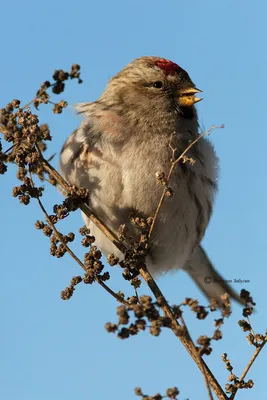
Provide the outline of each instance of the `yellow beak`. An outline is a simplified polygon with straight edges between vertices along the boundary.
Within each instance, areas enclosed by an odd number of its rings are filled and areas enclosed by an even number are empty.
[[[191,87],[193,88],[190,88],[184,89],[179,92],[178,103],[181,106],[186,107],[190,107],[194,105],[196,103],[202,100],[202,98],[198,98],[194,96],[196,95],[194,94],[202,92],[201,90]]]

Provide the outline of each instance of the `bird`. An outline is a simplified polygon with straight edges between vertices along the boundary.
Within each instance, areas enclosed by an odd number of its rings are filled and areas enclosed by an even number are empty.
[[[215,269],[201,243],[212,214],[218,183],[219,162],[213,146],[207,137],[198,140],[200,133],[197,110],[195,104],[203,99],[195,96],[200,92],[186,71],[176,63],[164,58],[155,56],[143,56],[132,61],[118,73],[110,79],[104,91],[96,101],[76,104],[77,112],[83,117],[80,125],[69,137],[63,146],[60,156],[60,173],[70,185],[89,189],[88,206],[115,236],[122,225],[129,223],[130,218],[137,216],[146,219],[154,216],[162,194],[163,187],[155,177],[167,177],[170,170],[171,157],[174,153],[178,157],[194,142],[181,162],[176,163],[168,183],[171,195],[164,199],[154,224],[145,261],[148,270],[155,278],[167,272],[182,269],[187,272],[207,297],[219,301],[225,293],[240,303],[240,297]],[[105,256],[112,254],[120,259],[124,256],[97,226],[93,224],[87,216],[83,215],[86,225],[95,239],[96,244]],[[129,236],[137,240],[140,236],[140,232],[136,226],[129,224]]]

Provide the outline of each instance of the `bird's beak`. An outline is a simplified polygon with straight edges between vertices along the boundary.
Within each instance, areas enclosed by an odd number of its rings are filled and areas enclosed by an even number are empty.
[[[202,100],[202,98],[195,97],[195,94],[198,93],[202,92],[202,91],[196,88],[190,87],[191,88],[181,89],[183,90],[179,91],[178,104],[183,107],[190,107],[194,105],[196,103]]]

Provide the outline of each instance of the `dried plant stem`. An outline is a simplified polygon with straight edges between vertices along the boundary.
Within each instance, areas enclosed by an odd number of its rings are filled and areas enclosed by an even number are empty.
[[[4,136],[5,134],[10,132],[10,130],[6,127],[4,125],[0,125],[0,132],[3,133]],[[6,150],[5,151],[3,154],[5,155],[13,149],[17,144],[14,144],[12,145]]]
[[[263,341],[260,346],[256,348],[251,358],[243,372],[239,379],[240,381],[244,380],[251,367],[255,361],[261,351],[267,342],[267,337],[266,335]],[[233,392],[229,400],[233,400],[235,397],[238,390],[237,388],[234,393]]]
[[[192,142],[190,144],[176,160],[175,157],[175,153],[176,149],[174,149],[170,146],[172,150],[172,153],[171,166],[167,177],[166,186],[168,185],[173,172],[174,168],[176,164],[183,160],[186,154],[190,149],[193,146],[201,139],[205,136],[210,134],[212,130],[220,128],[224,128],[224,125],[217,126],[213,125],[212,125],[210,129],[201,134]],[[148,235],[148,239],[150,238],[155,226],[156,220],[157,218],[163,203],[166,193],[166,187],[164,187],[161,197],[154,215],[152,223],[150,227]]]
[[[177,159],[175,159],[175,153],[176,149],[172,149],[172,155],[171,164],[167,178],[166,185],[163,190],[161,197],[154,215],[152,223],[150,227],[148,235],[148,239],[150,238],[154,229],[156,221],[165,198],[166,192],[166,187],[169,183],[174,169],[176,165],[182,160],[183,160],[186,154],[192,146],[193,146],[201,139],[205,136],[209,134],[214,129],[219,128],[223,128],[223,125],[219,126],[212,125],[211,128],[200,135],[187,147]],[[194,352],[197,357],[199,363],[198,364],[195,358],[195,361],[199,367],[203,374],[210,400],[213,400],[213,398],[210,387],[210,383],[208,378],[206,369],[202,358],[199,354],[197,350],[194,345]],[[193,343],[191,338],[187,329],[186,328],[187,338]],[[168,314],[167,307],[165,311],[168,317],[172,319]],[[147,246],[148,248],[149,243],[148,241]],[[185,323],[183,327],[186,327]],[[180,338],[181,342],[183,340]],[[192,354],[190,355],[194,358]],[[185,343],[182,344],[186,345]],[[143,277],[142,273],[141,274]],[[166,308],[166,303],[165,306]],[[214,390],[216,393],[215,389]],[[224,393],[223,394],[225,397]]]
[[[21,108],[23,110],[28,107],[32,104],[35,103],[33,102],[40,98],[41,97],[37,95],[37,96],[27,103]],[[56,84],[56,82],[52,84],[51,83],[50,88],[51,88],[55,86]],[[48,103],[54,104],[56,104],[52,102],[48,100],[47,100]]]
[[[182,343],[202,373],[219,400],[227,400],[228,398],[212,373],[202,358],[201,358],[186,328],[186,327],[180,325],[176,319],[170,306],[153,278],[145,266],[140,266],[139,271],[141,275],[151,290],[166,316],[172,320],[172,330]],[[81,202],[79,207],[83,212],[107,237],[124,255],[127,250],[123,243],[119,241],[113,233],[93,214],[87,204]],[[67,194],[71,192],[71,188],[58,172],[43,158],[41,150],[38,146],[36,146],[40,156],[41,163],[45,171],[49,173],[57,182]],[[216,127],[212,126],[209,130],[201,135],[193,142],[189,146],[175,162],[171,166],[168,177],[169,178],[177,161],[182,159],[188,150],[200,139]],[[165,195],[165,192],[164,192],[156,212],[155,217],[157,217]],[[150,229],[151,233],[154,225],[152,224]]]
[[[209,398],[209,400],[214,400],[211,390],[210,384],[208,379],[206,371],[203,365],[203,360],[200,355],[199,353],[199,357],[201,364],[202,368],[202,372],[206,386]]]
[[[86,273],[86,267],[65,242],[63,239],[62,235],[57,229],[48,214],[42,202],[38,195],[37,199],[38,203],[46,218],[46,220],[50,226],[53,230],[55,235],[60,242],[62,243],[66,250],[70,255]],[[100,279],[96,276],[95,278],[96,282],[100,285],[111,295],[119,302],[123,304],[128,307],[132,306],[120,296],[118,295],[114,292]],[[34,186],[32,178],[31,177],[32,186]]]
[[[2,154],[6,154],[5,155],[12,150],[15,146],[15,144],[11,146]],[[1,130],[1,126],[0,128]]]
[[[181,323],[179,323],[172,309],[145,265],[140,262],[139,269],[140,274],[154,295],[165,316],[171,320],[171,328],[174,333],[179,339],[190,355],[202,373],[206,384],[209,400],[213,400],[211,389],[213,390],[219,400],[234,400],[235,396],[239,389],[235,387],[233,392],[229,398],[227,396],[206,364],[195,345],[190,335],[182,315],[180,318]],[[176,159],[177,148],[172,148],[170,140],[169,146],[172,151],[172,157],[170,161],[170,166],[167,178],[164,177],[164,187],[151,224],[148,234],[148,240],[146,246],[147,250],[149,246],[149,240],[153,232],[159,214],[175,167],[180,161],[185,162],[194,162],[185,155],[200,139],[209,134],[213,129],[225,127],[223,125],[217,126],[212,125],[210,129],[200,135],[193,141],[188,146]],[[122,254],[126,253],[127,249],[123,241],[120,241],[117,236],[104,225],[101,221],[90,209],[87,203],[81,201],[78,207],[106,236],[116,247]],[[57,184],[57,188],[66,196],[71,195],[73,191],[73,187],[68,184],[63,178],[50,164],[50,159],[46,160],[43,156],[39,146],[35,145],[40,157],[40,164],[49,175],[54,178]],[[36,198],[39,205],[45,216],[46,221],[52,229],[55,236],[69,254],[78,264],[83,270],[87,272],[85,265],[73,252],[68,245],[63,235],[59,232],[49,216],[38,194]],[[267,335],[262,342],[255,350],[251,358],[239,379],[243,381],[261,351],[267,342]],[[110,289],[97,275],[94,280],[119,302],[130,309],[132,305]],[[43,98],[37,94],[35,98],[23,106],[20,110],[21,111],[31,106],[35,101],[39,99],[41,103],[49,103],[56,106],[57,104],[49,100],[50,96]],[[18,140],[16,144],[14,138],[13,145],[2,154],[6,155],[15,147],[23,143]],[[0,132],[6,134],[9,129],[5,126],[0,124]],[[30,173],[31,186],[34,187],[34,182]],[[48,86],[52,87],[58,84],[58,80],[56,82]],[[46,87],[44,92],[37,91],[37,93],[46,93]],[[137,290],[136,297],[138,298]],[[251,331],[254,336],[252,328]]]
[[[228,399],[220,385],[208,367],[203,359],[199,357],[199,354],[185,326],[181,326],[178,322],[173,314],[173,312],[159,288],[149,272],[143,265],[140,269],[140,273],[143,278],[146,282],[153,293],[155,297],[159,303],[165,315],[171,319],[172,323],[172,330],[182,343],[199,368],[202,373],[203,368],[204,370],[210,386],[216,395],[219,400],[224,400]]]
[[[197,354],[200,362],[201,364],[201,368],[205,383],[209,397],[209,400],[214,400],[213,397],[210,386],[209,382],[205,368],[203,364],[203,360],[200,354],[196,349]],[[180,318],[181,321],[184,327],[185,325],[187,330],[188,335],[190,338],[192,342],[194,342],[193,341],[189,332],[187,328],[187,326],[184,319],[183,315],[181,315]]]
[[[84,214],[100,229],[117,248],[124,254],[126,251],[126,247],[119,240],[92,212],[89,207],[86,203],[80,202],[79,207]],[[41,159],[41,163],[45,171],[49,173],[56,181],[62,188],[66,194],[70,193],[72,188],[64,179],[50,164],[47,160],[45,160],[40,149],[38,145],[35,145],[38,151]]]
[[[36,97],[34,98],[23,106],[21,109],[22,110],[23,110],[31,105],[38,97]]]

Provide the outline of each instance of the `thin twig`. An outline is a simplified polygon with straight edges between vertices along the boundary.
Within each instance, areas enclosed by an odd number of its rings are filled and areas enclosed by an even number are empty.
[[[82,262],[75,254],[65,242],[63,239],[62,235],[57,229],[48,214],[42,202],[39,197],[38,195],[36,199],[37,199],[38,203],[44,214],[48,223],[53,230],[55,235],[60,242],[62,243],[66,250],[70,255],[80,266],[85,272],[87,271],[85,266]],[[119,296],[102,281],[98,278],[100,277],[95,276],[95,281],[99,284],[110,294],[118,301],[128,307],[132,306],[120,296]],[[32,186],[34,187],[34,184],[32,178],[31,179],[30,177]]]
[[[148,239],[150,238],[154,229],[156,221],[163,203],[166,193],[166,187],[169,184],[175,165],[179,162],[184,159],[185,156],[192,146],[193,146],[202,138],[210,133],[214,129],[219,128],[223,128],[223,125],[219,126],[215,126],[213,125],[210,129],[200,135],[192,142],[190,144],[182,153],[176,160],[175,157],[175,153],[176,149],[171,148],[172,150],[172,155],[171,164],[164,189],[163,189],[161,197],[154,215],[149,231],[148,235]],[[195,355],[199,361],[198,365],[203,374],[207,389],[210,400],[213,400],[212,391],[211,393],[210,384],[207,374],[206,366],[203,360],[195,346],[191,348],[195,350]],[[193,343],[193,341],[184,322],[184,328],[185,326],[188,339]],[[149,241],[146,246],[149,247]],[[168,312],[167,308],[165,312]]]
[[[210,387],[213,389],[216,395],[219,400],[225,400],[229,399],[226,395],[214,376],[200,355],[191,338],[184,321],[182,320],[183,325],[180,325],[167,301],[156,283],[147,269],[145,265],[141,265],[139,269],[141,275],[153,293],[165,315],[171,319],[172,323],[171,327],[174,333],[182,343],[197,365],[202,372],[205,380],[209,395],[210,400],[213,399]],[[124,255],[127,249],[122,242],[94,215],[86,203],[81,202],[79,206],[81,210],[107,237]],[[71,193],[72,188],[56,171],[43,156],[39,147],[36,143],[36,148],[40,156],[40,162],[46,172],[52,176],[67,195]],[[82,262],[72,251],[65,242],[62,234],[56,228],[46,211],[38,195],[37,200],[49,224],[58,240],[62,243],[66,250],[77,263],[86,271],[86,267]],[[221,128],[224,126],[212,126],[209,130],[198,136],[175,161],[174,157],[176,149],[173,149],[173,156],[171,161],[171,165],[166,182],[169,183],[173,171],[176,164],[181,160],[187,161],[185,155],[191,147],[197,143],[201,138],[207,135],[215,128]],[[239,380],[244,380],[249,370],[267,341],[267,336],[261,344],[255,351],[252,357]],[[130,304],[114,292],[103,282],[96,275],[95,280],[118,301],[130,308]],[[166,186],[163,191],[158,205],[149,231],[148,238],[151,236],[159,213],[163,203],[166,192]],[[40,96],[36,96],[35,98],[22,107],[21,111],[29,106]],[[12,150],[16,144],[14,144],[6,150],[5,154]],[[237,390],[231,395],[230,400],[234,400]],[[30,182],[34,185],[32,178]],[[49,103],[53,103],[48,100]]]
[[[220,385],[206,364],[204,360],[200,361],[198,353],[196,348],[186,329],[178,323],[175,317],[171,308],[167,302],[161,291],[149,272],[146,267],[142,266],[140,269],[140,273],[143,278],[146,282],[160,305],[165,315],[170,318],[172,322],[172,326],[171,328],[174,333],[179,339],[186,349],[202,373],[202,369],[204,367],[207,378],[212,389],[216,395],[219,400],[228,400],[228,398],[224,392]]]
[[[95,216],[86,203],[81,202],[78,206],[85,215],[100,229],[117,248],[124,254],[126,251],[126,247],[119,240],[100,220],[100,219]],[[47,161],[43,156],[41,151],[38,145],[36,145],[37,150],[38,150],[43,168],[52,176],[67,194],[70,194],[72,188],[64,179]]]
[[[188,146],[181,154],[178,158],[174,160],[174,157],[176,149],[170,148],[172,149],[172,153],[171,166],[167,177],[166,184],[167,185],[168,185],[175,166],[175,165],[183,159],[192,146],[193,146],[201,139],[205,136],[209,135],[212,130],[215,129],[220,128],[224,128],[224,125],[217,126],[213,125],[212,125],[210,129],[201,134],[192,142]],[[164,187],[161,197],[154,215],[151,226],[150,227],[148,235],[148,239],[150,238],[155,226],[155,223],[164,200],[166,192],[166,187]]]
[[[263,341],[260,346],[256,348],[251,358],[243,372],[239,379],[241,381],[243,381],[245,378],[251,367],[255,361],[261,351],[267,342],[267,337],[266,335]],[[236,388],[236,390],[232,394],[230,398],[230,400],[233,400],[235,397],[238,390],[238,388]]]
[[[201,364],[202,373],[204,378],[205,383],[209,397],[209,400],[214,400],[213,397],[210,386],[206,371],[203,362],[203,360],[198,350],[196,348],[196,352],[198,356],[199,360]],[[183,324],[186,328],[188,335],[192,341],[193,343],[193,341],[190,334],[184,319],[183,315],[181,315],[180,318]]]
[[[131,308],[131,304],[129,303],[120,296],[118,295],[111,289],[97,276],[95,276],[95,279],[97,283],[101,286],[110,294],[119,302],[126,306],[127,307]]]
[[[165,315],[171,319],[172,323],[172,330],[182,343],[200,370],[200,371],[205,370],[205,374],[212,389],[219,400],[226,400],[228,399],[220,385],[202,358],[200,359],[196,348],[186,329],[181,326],[176,319],[171,308],[167,302],[161,291],[149,272],[143,264],[139,269],[140,274],[146,282],[159,303]],[[81,202],[79,207],[83,212],[107,237],[124,255],[127,250],[123,243],[119,241],[117,237],[94,215],[86,203]],[[35,145],[39,153],[42,166],[58,183],[67,193],[70,193],[71,188],[61,175],[45,160],[39,147]],[[195,141],[186,149],[180,157],[180,160],[182,157],[196,141]],[[199,139],[210,132],[210,131],[216,127],[212,127],[210,130],[200,135]]]
[[[10,151],[17,145],[15,144],[14,144],[8,148],[3,154],[5,155]]]
[[[159,302],[165,315],[169,317],[172,321],[173,326],[172,329],[175,334],[182,342],[204,375],[205,380],[208,380],[215,393],[220,394],[218,398],[223,400],[227,399],[215,378],[210,371],[204,361],[200,356],[187,330],[185,335],[185,328],[181,326],[175,318],[171,309],[156,283],[145,267],[141,267],[139,272],[148,285]],[[119,242],[119,249],[122,253],[126,253],[126,248],[105,226],[96,216],[94,216],[87,205],[82,203],[79,207],[86,215],[93,222],[97,221],[99,227],[103,232],[115,245]],[[44,159],[38,146],[36,146],[40,155],[44,169],[56,180],[67,193],[69,193],[71,188],[67,183],[48,162]],[[84,265],[73,253],[74,257],[73,257],[84,270]],[[122,302],[115,293],[111,293],[117,300]],[[102,282],[98,282],[107,290],[106,285]],[[57,231],[50,220],[52,228],[57,232]],[[129,305],[126,301],[124,304],[129,307]],[[208,383],[209,392],[210,394],[210,388]],[[42,206],[42,210],[44,210]],[[47,213],[45,212],[47,217]],[[67,247],[67,246],[63,243]]]
[[[4,134],[4,135],[10,132],[10,130],[3,125],[0,125],[0,132]],[[11,145],[3,154],[5,155],[14,148],[17,144],[18,143]]]
[[[23,110],[28,107],[37,99],[38,99],[38,96],[36,97],[24,105],[20,110]]]

